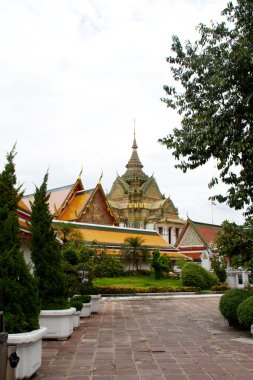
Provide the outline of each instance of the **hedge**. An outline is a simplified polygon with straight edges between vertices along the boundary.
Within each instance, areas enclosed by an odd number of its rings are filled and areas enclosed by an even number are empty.
[[[110,295],[111,294],[125,294],[146,293],[157,293],[178,292],[196,292],[200,290],[198,287],[181,287],[183,286],[177,287],[154,287],[154,286],[146,288],[140,287],[134,287],[112,286],[97,286],[98,293]]]
[[[229,290],[221,297],[219,305],[219,309],[221,313],[228,321],[230,326],[236,326],[240,325],[237,314],[237,310],[240,304],[249,297],[253,296],[252,292],[247,291],[243,289],[233,289]]]
[[[253,324],[253,295],[251,292],[251,296],[244,300],[238,307],[237,312],[237,316],[240,323],[243,327],[248,328]]]
[[[198,287],[202,289],[209,289],[213,286],[219,283],[217,276],[210,272],[205,269],[199,265],[194,263],[188,263],[183,266],[183,267],[181,271],[181,278],[184,286],[191,286]]]

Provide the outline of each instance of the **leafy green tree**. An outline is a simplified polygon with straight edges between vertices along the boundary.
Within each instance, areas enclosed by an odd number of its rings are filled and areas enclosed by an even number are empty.
[[[171,267],[171,264],[169,258],[165,255],[160,255],[160,251],[156,250],[154,252],[153,250],[152,256],[151,267],[152,267],[154,271],[154,275],[155,279],[161,279],[163,276],[164,272],[168,272]]]
[[[39,314],[40,308],[37,285],[24,260],[23,253],[20,248],[21,242],[21,237],[17,213],[18,203],[22,195],[21,188],[16,186],[17,181],[16,178],[14,160],[15,154],[15,145],[11,152],[7,154],[7,162],[3,170],[0,174],[0,310],[4,311],[6,331],[10,333],[16,333],[30,331],[39,328]]]
[[[143,244],[145,240],[139,236],[135,236],[137,237],[129,237],[124,240],[125,244],[125,245],[122,250],[122,255],[123,259],[126,263],[131,264],[133,269],[139,270],[141,266],[141,263],[143,263],[147,262],[150,256],[148,251],[147,250],[143,245]]]
[[[219,254],[229,258],[231,262],[230,261],[230,265],[238,267],[238,266],[242,266],[246,269],[253,270],[253,219],[248,219],[244,225],[238,225],[235,223],[231,223],[227,221],[223,222],[222,227],[222,232],[219,232],[217,236],[216,243],[218,250]]]
[[[221,256],[220,258],[215,255],[212,258],[211,263],[211,267],[218,278],[220,283],[225,283],[226,279],[226,264],[224,260],[223,260]]]
[[[62,267],[60,247],[56,239],[55,233],[52,224],[53,217],[49,210],[48,202],[50,194],[47,191],[47,186],[48,174],[47,172],[41,186],[36,188],[34,197],[34,201],[31,205],[31,225],[32,229],[31,244],[31,252],[32,260],[35,266],[34,271],[35,277],[37,278],[42,309],[63,309],[68,307],[67,294],[68,294],[67,283]]]
[[[208,187],[213,187],[220,180],[228,186],[226,194],[217,194],[211,198],[221,202],[227,202],[230,207],[241,209],[247,206],[246,215],[253,214],[253,172],[252,167],[253,155],[253,31],[252,0],[238,0],[236,4],[230,1],[222,13],[226,20],[220,23],[214,23],[210,26],[199,24],[198,29],[201,37],[193,43],[188,40],[183,48],[178,36],[173,36],[172,55],[167,58],[175,81],[181,85],[177,88],[173,86],[163,86],[168,96],[162,100],[171,108],[175,109],[182,117],[181,128],[174,128],[173,133],[158,141],[170,148],[176,159],[181,161],[176,166],[185,172],[189,169],[194,169],[206,163],[210,158],[214,158],[220,175],[211,179]]]

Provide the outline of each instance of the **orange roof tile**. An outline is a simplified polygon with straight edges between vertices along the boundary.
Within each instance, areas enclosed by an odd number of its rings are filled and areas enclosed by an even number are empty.
[[[59,219],[60,220],[64,220],[68,221],[75,220],[89,199],[91,194],[89,193],[84,193],[82,194],[78,194],[72,199],[70,203],[60,216]]]
[[[28,208],[28,206],[23,200],[22,198],[18,203],[18,209],[22,209],[21,210],[26,212],[30,214],[31,213],[30,204]]]
[[[217,225],[206,224],[197,222],[193,222],[195,228],[204,241],[209,245],[215,243],[217,233],[220,231],[221,231],[221,227]]]

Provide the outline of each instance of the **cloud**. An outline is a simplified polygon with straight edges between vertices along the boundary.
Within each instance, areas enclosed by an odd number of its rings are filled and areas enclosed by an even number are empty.
[[[171,197],[183,216],[188,213],[204,221],[210,221],[209,190],[207,186],[214,168],[210,165],[185,175],[174,168],[175,160],[163,145],[158,144],[158,139],[164,137],[181,123],[178,115],[161,102],[160,98],[164,96],[163,85],[168,84],[171,76],[166,57],[170,54],[171,36],[176,33],[183,40],[197,38],[195,27],[199,22],[209,23],[210,19],[218,20],[220,12],[226,5],[226,0],[170,0],[125,0],[121,1],[115,0],[10,0],[0,3],[0,49],[1,53],[0,70],[0,130],[1,134],[0,157],[3,163],[5,154],[17,140],[17,171],[20,181],[24,183],[27,192],[33,192],[35,184],[40,184],[46,171],[49,166],[49,187],[53,188],[74,182],[82,164],[84,168],[83,181],[87,188],[95,186],[103,168],[103,187],[109,191],[117,173],[123,174],[131,153],[134,123],[136,118],[136,131],[140,157],[146,173],[150,175],[154,173],[162,192]],[[225,215],[242,220],[241,214],[220,209],[219,222]]]

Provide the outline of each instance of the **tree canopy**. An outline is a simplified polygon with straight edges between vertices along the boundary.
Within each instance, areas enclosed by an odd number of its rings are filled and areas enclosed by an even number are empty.
[[[216,185],[220,180],[228,186],[225,194],[217,194],[211,198],[221,202],[226,202],[231,208],[242,209],[247,206],[246,215],[253,215],[253,69],[253,0],[239,0],[236,2],[229,2],[221,14],[226,20],[219,23],[212,22],[211,27],[201,24],[197,27],[201,38],[193,43],[187,41],[183,47],[178,37],[173,35],[172,55],[167,58],[175,81],[174,85],[163,87],[168,97],[161,99],[170,107],[177,110],[178,114],[182,116],[181,128],[174,128],[173,133],[159,140],[164,145],[171,149],[176,159],[180,161],[176,166],[185,172],[189,169],[194,169],[204,164],[211,158],[215,158],[219,175],[210,179],[209,187]],[[180,85],[176,88],[177,81]]]
[[[217,248],[220,255],[229,257],[231,259],[232,265],[236,267],[241,266],[245,267],[247,269],[253,270],[253,219],[251,218],[246,221],[242,226],[227,221],[223,222],[222,227],[222,231],[218,233],[216,241]]]

